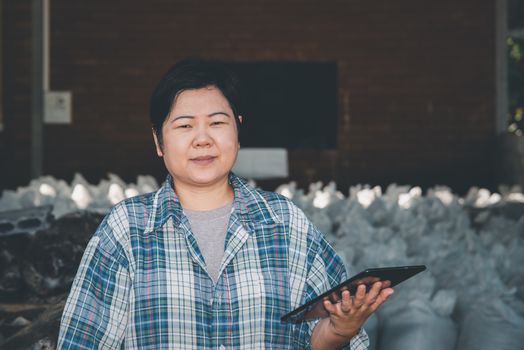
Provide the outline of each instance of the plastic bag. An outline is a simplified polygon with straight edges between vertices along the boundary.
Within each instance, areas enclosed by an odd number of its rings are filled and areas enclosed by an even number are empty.
[[[379,350],[447,350],[454,349],[457,338],[457,329],[450,317],[441,316],[435,313],[427,302],[422,299],[417,299],[410,301],[407,305],[399,303],[392,307],[385,313],[380,314],[379,342],[378,347]]]
[[[377,345],[378,339],[378,319],[376,315],[377,314],[372,314],[365,322],[363,327],[367,334],[369,339],[370,343],[368,350],[375,350]]]
[[[524,342],[524,318],[515,313],[509,306],[499,299],[492,299],[491,302],[476,305],[472,307],[462,323],[462,327],[457,345],[456,350],[509,350],[522,349]]]

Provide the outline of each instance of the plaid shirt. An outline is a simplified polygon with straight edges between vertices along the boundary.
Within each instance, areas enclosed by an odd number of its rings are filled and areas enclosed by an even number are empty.
[[[281,316],[337,284],[346,278],[346,270],[343,263],[323,236],[293,203],[282,195],[253,188],[243,179],[230,172],[229,181],[234,190],[235,197],[225,242],[225,251],[216,286],[207,273],[204,260],[179,201],[172,188],[170,175],[158,191],[127,199],[114,206],[103,220],[86,248],[63,313],[57,349],[248,349],[311,349],[310,336],[318,319],[294,325],[280,323]],[[361,330],[345,349],[366,350],[369,342],[365,331]]]

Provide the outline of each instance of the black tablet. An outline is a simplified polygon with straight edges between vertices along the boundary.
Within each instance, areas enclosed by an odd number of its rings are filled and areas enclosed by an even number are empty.
[[[378,281],[383,281],[383,288],[392,287],[421,272],[426,269],[426,265],[418,265],[416,266],[388,267],[367,269],[354,276],[322,294],[305,304],[285,315],[281,317],[281,322],[296,323],[313,319],[328,317],[329,315],[323,304],[323,300],[326,296],[334,303],[341,300],[342,291],[349,290],[353,296],[358,285],[365,284],[368,290],[372,284]]]

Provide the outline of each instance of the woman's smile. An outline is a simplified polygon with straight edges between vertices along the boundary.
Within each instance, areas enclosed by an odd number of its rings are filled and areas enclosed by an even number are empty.
[[[216,157],[212,156],[200,156],[202,157],[198,157],[190,160],[193,162],[193,163],[201,166],[205,166],[210,164],[214,161]]]

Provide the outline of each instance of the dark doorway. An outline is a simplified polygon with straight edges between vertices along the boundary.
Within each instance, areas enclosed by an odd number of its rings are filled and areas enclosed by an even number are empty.
[[[240,141],[243,147],[277,147],[289,149],[335,149],[337,145],[336,131],[337,121],[337,67],[335,62],[308,63],[300,62],[259,62],[239,63],[228,63],[227,65],[239,75],[242,88],[243,109],[245,117],[245,122],[242,128]]]

